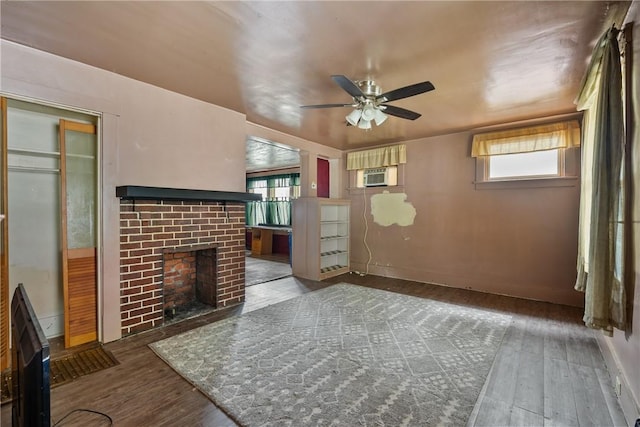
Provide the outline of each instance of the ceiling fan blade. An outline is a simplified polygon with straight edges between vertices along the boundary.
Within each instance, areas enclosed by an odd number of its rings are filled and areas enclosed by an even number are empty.
[[[390,91],[377,96],[376,100],[382,100],[382,102],[388,102],[409,97],[424,93],[436,89],[431,82],[425,81]]]
[[[398,107],[390,105],[384,105],[385,108],[382,111],[386,114],[410,120],[415,120],[422,115],[413,111]]]
[[[309,105],[301,106],[299,107],[305,109],[324,108],[345,107],[350,107],[354,105],[352,104],[321,104],[317,105]]]
[[[344,75],[332,75],[331,77],[339,86],[353,97],[356,98],[361,97],[365,97],[364,93],[361,90],[356,84]]]

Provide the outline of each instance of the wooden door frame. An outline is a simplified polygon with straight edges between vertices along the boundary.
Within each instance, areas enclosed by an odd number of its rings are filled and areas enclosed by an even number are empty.
[[[0,110],[2,127],[0,147],[1,157],[2,189],[1,187],[2,194],[0,202],[0,214],[4,215],[4,220],[0,221],[0,227],[2,227],[2,250],[0,250],[0,359],[0,370],[4,370],[9,367],[10,363],[9,344],[9,291],[8,268],[8,255],[9,251],[8,238],[8,157],[7,151],[8,147],[7,116],[7,99],[4,97],[0,97]]]

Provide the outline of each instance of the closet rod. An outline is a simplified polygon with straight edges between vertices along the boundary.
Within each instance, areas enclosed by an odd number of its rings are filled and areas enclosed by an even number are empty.
[[[55,169],[38,167],[22,166],[9,166],[6,168],[10,171],[27,172],[31,171],[32,172],[55,173],[59,173],[61,169]]]
[[[9,147],[7,150],[8,153],[21,154],[30,154],[42,156],[47,156],[58,157],[60,154],[60,152],[53,152],[30,149],[13,148]],[[95,159],[95,156],[92,155],[74,154],[67,153],[67,157],[78,158],[91,159]]]
[[[16,148],[8,147],[7,150],[8,153],[25,154],[30,154],[48,156],[59,156],[61,152],[56,152],[46,151],[31,149]]]

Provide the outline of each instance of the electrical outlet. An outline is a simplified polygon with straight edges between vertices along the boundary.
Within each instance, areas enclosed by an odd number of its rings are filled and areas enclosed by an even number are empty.
[[[619,375],[616,376],[615,387],[615,393],[617,397],[619,397],[621,396],[622,388],[621,380]]]

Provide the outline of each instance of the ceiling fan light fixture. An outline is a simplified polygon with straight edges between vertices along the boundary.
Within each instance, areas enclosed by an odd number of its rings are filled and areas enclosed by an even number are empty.
[[[361,129],[368,130],[372,128],[371,123],[369,120],[366,120],[363,118],[359,121],[358,126]]]
[[[374,116],[374,120],[377,126],[379,126],[387,120],[388,116],[385,114],[379,109],[375,109]]]
[[[300,107],[305,109],[316,108],[355,107],[353,111],[346,116],[347,123],[352,126],[367,130],[372,128],[372,120],[378,126],[385,122],[389,115],[408,120],[415,120],[422,116],[419,113],[385,103],[419,95],[434,90],[434,86],[431,82],[427,81],[406,86],[383,93],[380,87],[372,80],[353,81],[344,75],[331,75],[333,81],[352,97],[352,104],[333,104],[305,105]]]
[[[349,114],[346,117],[347,122],[353,126],[357,126],[360,119],[362,115],[362,110],[357,108],[358,109],[355,109]]]
[[[370,121],[374,119],[375,117],[376,110],[373,105],[369,104],[368,104],[363,107],[362,111],[362,115],[361,119],[363,120]]]

